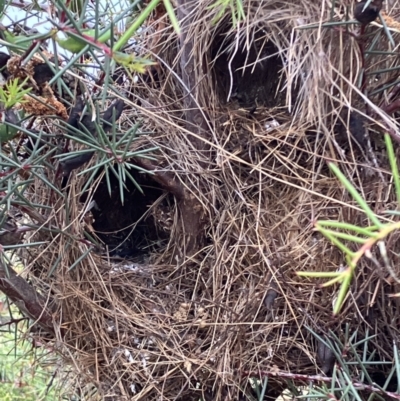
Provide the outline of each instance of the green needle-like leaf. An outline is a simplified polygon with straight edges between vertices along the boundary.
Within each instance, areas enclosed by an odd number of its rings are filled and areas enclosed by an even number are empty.
[[[400,207],[400,181],[399,172],[397,164],[397,159],[394,150],[390,135],[389,134],[385,134],[384,139],[385,137],[385,142],[388,154],[388,157],[391,168],[396,193],[397,203]]]
[[[170,1],[171,0],[162,0],[164,1],[164,5],[171,22],[171,24],[178,35],[181,33],[179,25],[179,23],[176,16],[172,5]]]
[[[4,17],[3,16],[5,6],[5,2],[7,1],[4,0],[0,0],[0,18]]]
[[[382,228],[383,225],[372,210],[370,208],[366,202],[346,177],[342,173],[337,166],[333,163],[329,163],[329,166],[334,173],[349,192],[353,198],[359,205],[364,211],[368,217],[377,227]]]
[[[343,282],[344,277],[342,272],[339,277],[333,278],[334,279],[328,281],[323,284],[322,283],[322,287],[328,287],[334,285],[334,284]]]
[[[343,274],[340,272],[315,272],[308,271],[304,272],[297,272],[297,275],[303,277],[323,278],[335,278],[340,276]]]
[[[327,233],[329,234],[333,237],[342,239],[350,241],[357,243],[365,243],[366,239],[367,238],[363,238],[359,237],[349,234],[335,231],[323,229],[319,230],[322,232],[323,231],[325,236]]]
[[[33,88],[24,88],[28,80],[29,79],[25,79],[20,85],[19,82],[19,78],[15,78],[7,82],[5,86],[0,86],[0,100],[4,105],[5,109],[9,109],[18,103],[24,103],[28,101],[24,98]]]
[[[354,255],[354,253],[340,241],[336,238],[338,237],[332,235],[330,231],[322,228],[321,227],[320,232],[325,236],[335,245],[346,254],[352,256]]]
[[[349,272],[345,277],[341,285],[338,296],[333,309],[333,312],[335,315],[339,313],[342,306],[346,298],[351,281],[353,275],[352,275],[350,271]]]
[[[365,236],[373,238],[379,235],[375,232],[373,231],[377,229],[376,225],[369,228],[365,228],[356,226],[345,222],[319,220],[316,225],[316,229],[318,230],[322,227],[326,227],[337,228],[339,229],[353,231],[361,235],[365,235]]]
[[[139,16],[129,28],[125,32],[119,39],[115,44],[113,48],[113,52],[117,52],[125,46],[134,35],[138,29],[142,26],[151,13],[157,6],[160,0],[152,0],[147,6],[140,14]]]

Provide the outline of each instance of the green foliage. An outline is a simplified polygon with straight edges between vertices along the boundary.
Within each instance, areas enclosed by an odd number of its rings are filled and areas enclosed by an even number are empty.
[[[20,85],[18,80],[20,79],[16,78],[7,82],[4,87],[0,87],[0,100],[6,109],[10,109],[18,103],[26,102],[24,96],[28,94],[32,89],[32,88],[23,89],[29,79],[24,80]]]
[[[24,85],[26,84],[27,80],[26,80],[20,84],[18,78],[9,81],[4,87],[0,87],[0,102],[2,106],[2,121],[0,124],[0,143],[4,143],[14,138],[18,132],[18,127],[14,126],[18,125],[18,118],[16,113],[11,108],[17,104],[25,102],[24,96],[30,92],[32,88],[24,89]],[[10,123],[14,125],[10,125]]]
[[[211,9],[216,9],[217,13],[212,21],[215,25],[225,14],[228,8],[229,10],[230,8],[232,23],[235,28],[239,23],[245,19],[245,14],[243,6],[243,0],[215,0],[217,1],[208,8]]]
[[[11,140],[16,136],[18,132],[18,128],[14,127],[11,126],[6,123],[0,123],[0,143],[5,143]]]
[[[7,46],[15,52],[19,53],[27,51],[31,47],[34,40],[39,40],[44,39],[48,36],[45,34],[40,34],[27,36],[23,35],[15,35],[6,29],[2,29],[2,35],[4,39],[8,44]]]
[[[82,13],[84,4],[83,0],[70,0],[68,4],[69,9],[74,13],[78,14],[78,15]]]
[[[333,368],[331,377],[323,382],[316,382],[307,388],[307,395],[311,398],[317,398],[321,400],[339,400],[348,401],[368,399],[392,399],[395,394],[396,388],[393,388],[400,374],[399,351],[395,343],[393,346],[393,361],[378,358],[373,341],[376,336],[370,335],[368,331],[364,334],[357,331],[352,331],[347,323],[344,329],[344,337],[341,341],[336,334],[331,331],[327,337],[322,338],[309,327],[307,328],[314,336],[319,341],[323,341],[334,354],[336,362]],[[374,376],[372,372],[381,374],[385,382],[377,384]]]
[[[131,162],[132,158],[137,156],[146,157],[146,153],[156,150],[158,148],[151,148],[135,151],[129,151],[131,144],[139,138],[140,133],[138,124],[134,125],[132,128],[121,134],[116,131],[116,124],[112,123],[112,133],[106,132],[100,124],[96,124],[97,136],[93,136],[91,132],[85,132],[85,130],[75,130],[75,135],[66,134],[65,136],[73,141],[86,145],[89,148],[79,151],[69,152],[67,156],[61,155],[60,160],[64,161],[89,152],[94,150],[96,154],[96,162],[94,166],[84,170],[79,175],[91,173],[82,191],[87,190],[101,171],[104,171],[110,195],[112,191],[110,181],[111,174],[118,178],[121,202],[124,203],[124,190],[126,190],[126,181],[130,180],[140,192],[144,192],[130,173],[130,169],[144,170],[138,167]]]
[[[6,4],[5,0],[0,0],[0,18],[4,17],[3,16],[4,11],[5,7],[5,2]]]
[[[93,29],[88,30],[83,30],[81,36],[77,35],[73,35],[70,31],[66,33],[67,37],[66,39],[62,39],[55,35],[55,39],[58,44],[63,48],[75,54],[81,51],[89,44],[104,43],[111,39],[111,29],[109,29],[95,40],[95,35],[96,31]],[[91,38],[92,42],[89,41]]]
[[[113,52],[116,52],[123,48],[129,41],[132,37],[139,29],[144,24],[146,20],[159,4],[161,0],[152,0],[133,22],[130,27],[129,27],[115,44],[113,48]],[[177,33],[180,34],[180,30],[178,21],[176,17],[172,6],[169,0],[164,0],[164,5],[166,9],[172,25]]]
[[[84,144],[87,149],[61,153],[64,151],[56,137],[64,134],[65,130],[54,124],[54,120],[40,116],[52,129],[31,131],[33,118],[21,121],[8,118],[6,111],[15,112],[11,109],[18,103],[23,103],[27,94],[33,96],[25,86],[30,84],[29,80],[22,82],[12,78],[0,91],[0,100],[5,110],[0,112],[4,120],[0,124],[0,193],[0,208],[4,214],[13,208],[26,208],[33,212],[45,213],[52,207],[47,204],[32,203],[29,199],[33,183],[39,181],[56,195],[64,197],[58,176],[54,178],[58,162],[85,152],[94,152],[95,164],[83,172],[89,176],[84,191],[92,184],[99,173],[105,175],[109,184],[111,175],[117,175],[122,201],[127,180],[131,180],[141,190],[130,173],[132,169],[141,169],[134,165],[132,159],[137,156],[146,157],[146,153],[155,149],[143,148],[133,151],[131,145],[138,137],[140,133],[137,123],[133,128],[119,132],[114,124],[111,132],[106,132],[99,123],[95,134],[77,130],[72,134],[66,134],[64,138],[69,138],[69,146],[73,147],[74,143]],[[23,66],[50,41],[54,40],[59,44],[50,50],[54,52],[54,63],[57,73],[52,79],[53,88],[61,89],[71,97],[66,101],[73,103],[74,93],[65,83],[65,71],[72,69],[85,79],[85,65],[80,64],[81,56],[86,53],[96,65],[96,79],[103,74],[105,78],[98,86],[99,92],[91,93],[90,104],[100,104],[116,95],[122,97],[117,88],[112,86],[108,78],[117,62],[132,71],[143,72],[148,65],[154,64],[149,58],[136,56],[124,52],[124,48],[138,32],[148,16],[162,0],[152,1],[139,14],[135,2],[121,12],[109,12],[116,5],[109,2],[91,2],[78,0],[68,6],[65,2],[53,2],[52,22],[53,28],[44,34],[26,36],[14,34],[10,28],[2,30],[2,43],[8,50],[23,53]],[[20,321],[17,326],[11,325],[11,332],[5,332],[6,326],[1,326],[0,339],[0,400],[34,400],[43,401],[59,399],[57,390],[52,384],[54,371],[59,361],[55,358],[49,358],[45,348],[33,348],[28,340],[21,340],[27,331]],[[134,14],[134,22],[121,35],[115,34],[114,27],[125,18]],[[179,26],[170,1],[165,0],[164,4],[173,26],[179,33]],[[19,129],[33,144],[31,148],[25,148],[24,141],[11,140]],[[65,64],[64,49],[75,55]],[[29,16],[35,14],[27,10],[27,25],[31,25]],[[89,80],[93,79],[93,67],[89,67]],[[86,26],[92,26],[94,20],[97,29],[87,30]],[[66,39],[58,38],[56,34],[66,34]],[[48,227],[49,231],[57,231],[57,227]],[[40,362],[47,362],[49,367],[44,367]],[[39,223],[35,228],[43,229]],[[4,4],[0,2],[0,11]],[[8,140],[7,146],[1,146]]]
[[[145,58],[136,57],[135,55],[122,53],[120,52],[115,52],[113,58],[117,63],[123,66],[133,72],[145,73],[146,67],[151,65],[155,65],[156,63],[149,59]]]
[[[13,324],[10,326],[3,326],[0,332],[0,400],[5,401],[53,401],[57,398],[58,390],[55,385],[54,377],[55,369],[55,358],[50,356],[43,348],[33,348],[29,341],[25,340],[21,340],[23,333],[26,329],[26,324],[21,322],[17,325]],[[8,321],[10,318],[8,310],[0,313],[0,322]],[[16,308],[11,308],[12,315],[17,315]],[[20,338],[17,342],[16,338]],[[9,327],[10,331],[6,330]]]
[[[325,287],[336,284],[340,284],[339,292],[335,301],[333,311],[335,315],[339,313],[346,299],[358,263],[363,256],[372,257],[371,249],[378,244],[382,256],[385,261],[388,260],[385,247],[384,242],[388,235],[394,231],[400,229],[400,221],[383,222],[381,218],[374,213],[356,189],[350,182],[341,172],[335,164],[331,163],[330,168],[338,178],[342,184],[348,191],[370,221],[371,225],[367,227],[359,227],[351,224],[334,221],[318,221],[315,228],[319,231],[344,253],[347,266],[343,271],[335,272],[298,272],[297,275],[302,277],[331,279],[322,285]],[[395,188],[398,202],[400,198],[400,183],[397,163],[390,136],[386,133],[385,138],[390,163],[394,180]],[[357,244],[358,249],[355,253],[346,242],[350,243]]]
[[[400,354],[397,345],[393,344],[393,360],[389,361],[385,358],[379,358],[376,348],[376,337],[369,334],[368,330],[364,333],[357,330],[352,330],[350,325],[346,324],[340,332],[341,340],[333,330],[322,337],[309,327],[305,327],[319,343],[323,343],[333,357],[331,367],[331,373],[327,375],[316,374],[311,376],[283,371],[277,368],[266,372],[254,372],[258,376],[249,378],[249,384],[244,390],[247,394],[247,399],[253,401],[263,401],[265,393],[268,393],[269,378],[278,379],[285,382],[286,388],[277,400],[281,401],[292,400],[308,400],[330,401],[339,400],[343,401],[382,400],[398,399],[398,379],[400,375]]]
[[[82,28],[82,19],[85,15],[85,6],[88,4],[74,3],[74,11],[79,13],[81,18],[78,23],[74,20],[72,15],[69,11],[71,7],[67,8],[63,3],[57,3],[60,8],[60,12],[64,12],[67,18],[69,18],[74,28],[73,30],[58,27],[47,34],[47,37],[53,37],[60,47],[74,54],[79,54],[93,48],[101,51],[116,62],[134,72],[143,73],[146,67],[155,63],[146,58],[138,57],[131,54],[127,54],[121,51],[144,24],[146,20],[159,4],[161,0],[152,0],[147,6],[133,21],[124,33],[118,38],[113,35],[113,27],[117,20],[113,20],[110,25],[106,26],[96,40],[96,29],[87,30]],[[180,34],[180,27],[170,0],[163,0],[164,4],[172,25],[177,33]],[[62,31],[68,38],[60,38],[57,31]],[[131,5],[132,11],[136,9],[136,2]],[[104,43],[111,41],[111,48]],[[118,17],[123,17],[123,14]]]
[[[26,342],[17,344],[16,349],[14,340],[11,335],[2,335],[0,336],[1,340],[0,356],[2,361],[0,365],[1,372],[0,391],[0,399],[14,401],[20,400],[29,401],[53,401],[57,391],[53,388],[47,389],[52,379],[52,373],[50,369],[46,369],[37,365],[35,361],[40,355],[35,354],[29,349],[30,345]]]

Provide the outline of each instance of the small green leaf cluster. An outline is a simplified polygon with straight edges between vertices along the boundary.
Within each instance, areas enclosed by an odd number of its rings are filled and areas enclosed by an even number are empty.
[[[349,223],[333,221],[318,221],[316,224],[316,230],[320,232],[334,244],[339,249],[344,253],[345,258],[347,265],[345,269],[337,272],[297,272],[297,275],[302,277],[331,279],[324,283],[323,287],[340,284],[339,290],[334,302],[333,312],[338,315],[345,301],[358,264],[361,258],[365,256],[377,263],[374,259],[371,250],[377,244],[381,255],[389,272],[392,272],[385,248],[384,241],[390,233],[400,229],[400,221],[391,221],[388,223],[374,213],[367,203],[355,188],[334,163],[330,163],[329,167],[348,191],[372,224],[367,227],[360,227]],[[400,205],[400,181],[396,158],[391,139],[390,134],[385,134],[385,139],[389,160],[391,167],[398,204]],[[357,251],[352,251],[347,243],[358,245]],[[392,213],[394,216],[398,213]]]
[[[26,82],[27,84],[28,79],[26,79],[21,83],[19,83],[19,79],[15,78],[6,83],[4,86],[0,86],[0,101],[4,106],[5,109],[9,109],[16,105],[17,103],[21,103],[25,102],[24,96],[28,94],[33,88],[25,88]]]

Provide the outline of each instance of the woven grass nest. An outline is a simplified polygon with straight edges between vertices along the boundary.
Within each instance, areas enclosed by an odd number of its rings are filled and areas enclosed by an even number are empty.
[[[33,203],[52,206],[46,213],[51,224],[61,230],[58,234],[38,230],[26,239],[46,243],[22,255],[33,283],[55,304],[54,324],[57,335],[48,340],[75,369],[80,384],[94,383],[105,400],[240,400],[251,392],[247,372],[277,370],[312,375],[321,373],[322,366],[317,360],[317,343],[310,330],[325,336],[332,330],[341,338],[346,325],[363,336],[367,331],[377,336],[370,342],[379,356],[391,359],[393,342],[398,336],[398,299],[388,297],[399,290],[384,268],[379,269],[368,260],[361,261],[341,315],[332,319],[332,303],[338,288],[319,288],[321,282],[297,278],[296,271],[335,271],[345,264],[343,254],[313,229],[316,220],[337,220],[367,226],[364,214],[329,169],[326,162],[333,160],[377,213],[395,207],[391,176],[382,138],[385,127],[397,128],[396,116],[382,112],[385,91],[373,90],[397,79],[395,72],[371,73],[395,65],[398,59],[377,54],[368,56],[364,66],[360,58],[359,24],[348,29],[322,26],[326,21],[344,21],[351,2],[308,1],[290,0],[244,1],[246,20],[236,29],[227,17],[213,22],[218,11],[209,0],[196,2],[194,23],[183,40],[193,40],[196,82],[190,95],[182,84],[182,69],[179,63],[179,39],[167,24],[161,29],[159,20],[149,27],[143,48],[151,51],[159,63],[130,87],[126,102],[128,106],[118,124],[121,131],[139,121],[143,136],[132,144],[132,149],[159,148],[153,152],[156,173],[172,177],[193,202],[193,216],[200,215],[199,245],[187,252],[182,217],[186,212],[173,191],[168,191],[156,174],[134,173],[145,194],[128,185],[123,206],[115,183],[110,197],[101,176],[90,192],[82,193],[88,174],[72,174],[63,198],[37,180],[29,196]],[[379,20],[367,26],[363,46],[387,51],[391,46]],[[124,242],[132,252],[119,261],[91,248],[85,239],[85,230],[104,241],[111,255]],[[184,120],[189,97],[199,108],[208,128],[200,133]],[[390,261],[398,275],[399,242],[396,233],[388,239]],[[282,379],[271,379],[267,394],[273,400],[285,389]],[[369,95],[367,105],[358,81],[364,67]],[[368,129],[368,139],[357,140],[358,118]],[[387,8],[385,18],[395,24],[397,10]],[[95,199],[97,207],[89,213],[86,207]],[[399,37],[395,27],[391,32],[395,44]],[[365,117],[366,106],[376,118]]]

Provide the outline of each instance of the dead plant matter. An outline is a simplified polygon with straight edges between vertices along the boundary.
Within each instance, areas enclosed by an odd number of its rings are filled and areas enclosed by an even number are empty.
[[[360,37],[358,23],[345,30],[324,22],[346,22],[348,1],[317,1],[293,0],[243,1],[247,20],[234,27],[228,14],[214,24],[218,10],[213,1],[181,2],[191,12],[179,14],[184,31],[179,39],[171,28],[157,20],[147,28],[143,48],[149,48],[160,63],[126,90],[126,108],[116,125],[121,135],[140,119],[142,135],[129,146],[132,151],[154,148],[149,158],[137,155],[133,161],[138,170],[133,174],[143,191],[127,184],[122,205],[119,183],[98,175],[94,184],[82,191],[96,162],[95,155],[84,169],[74,170],[62,195],[38,179],[25,194],[34,205],[48,205],[40,211],[45,225],[59,230],[37,230],[25,239],[46,243],[21,253],[33,285],[55,302],[54,331],[64,333],[51,339],[65,359],[79,368],[81,383],[96,382],[102,395],[117,400],[186,400],[191,399],[238,400],[252,392],[246,372],[268,371],[270,376],[268,391],[271,397],[282,392],[287,374],[279,376],[279,371],[308,375],[331,372],[332,357],[317,364],[318,344],[305,326],[326,337],[331,329],[342,339],[345,323],[362,335],[374,334],[370,350],[388,361],[392,356],[392,341],[398,337],[398,300],[388,295],[399,291],[386,270],[363,259],[342,315],[331,318],[333,291],[295,277],[300,270],[334,271],[346,263],[340,251],[313,230],[315,220],[340,220],[367,227],[369,222],[327,167],[327,161],[334,160],[376,213],[394,207],[395,197],[391,191],[389,170],[381,139],[384,128],[397,137],[398,92],[396,67],[399,60],[386,54],[391,45],[379,22],[363,27],[369,35]],[[391,264],[398,276],[400,244],[397,233],[389,239]],[[105,252],[128,245],[135,250],[122,261]],[[47,179],[59,185],[56,169],[47,169]],[[376,53],[365,58],[365,49],[373,45]],[[361,125],[364,135],[352,131]],[[83,145],[75,143],[70,148],[83,149]],[[93,245],[96,237],[103,249]]]

